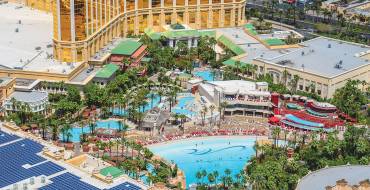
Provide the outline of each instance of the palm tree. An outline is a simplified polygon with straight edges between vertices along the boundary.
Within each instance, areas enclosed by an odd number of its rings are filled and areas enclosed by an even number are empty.
[[[198,181],[198,185],[202,184],[200,182],[200,181],[202,177],[202,173],[199,171],[197,171],[196,176],[196,177]]]
[[[66,133],[66,138],[67,136],[66,141],[69,142],[69,140],[72,136],[71,132],[71,128],[72,128],[70,124],[67,122],[66,125],[65,123],[63,127],[65,127]]]
[[[289,72],[285,69],[282,74],[283,84],[286,85],[287,83],[288,78],[289,74]]]
[[[241,63],[238,59],[235,63],[237,74],[240,74],[240,71]]]
[[[205,124],[206,115],[208,111],[208,110],[207,106],[203,106],[203,109],[201,111],[202,122],[202,126],[206,125]]]
[[[365,92],[366,92],[367,81],[366,80],[362,80],[361,83],[362,87],[362,91]]]
[[[213,122],[213,112],[215,109],[216,108],[215,105],[211,104],[213,105],[210,105],[209,109],[210,109],[211,116],[210,121],[211,126],[213,124],[212,120]]]
[[[216,169],[213,173],[214,178],[215,180],[215,184],[219,184],[217,182],[219,175],[218,171]]]
[[[52,133],[52,138],[55,142],[57,140],[59,127],[59,122],[57,120],[53,119],[48,119],[48,125],[51,129]]]
[[[211,184],[215,182],[215,178],[213,174],[214,173],[209,173],[207,177],[209,182],[210,184],[211,182]],[[216,184],[215,183],[215,185],[216,185]]]
[[[275,127],[273,130],[272,134],[274,139],[274,147],[277,147],[278,145],[278,140],[280,135],[281,129],[279,127]]]
[[[45,122],[47,120],[43,120],[45,121],[39,123],[40,128],[41,126],[42,132],[42,137],[45,141],[46,132],[47,128],[47,126]]]
[[[202,178],[202,185],[204,181],[203,182],[204,177],[208,176],[207,175],[207,174],[206,170],[202,170],[201,172]]]
[[[293,75],[293,78],[290,82],[291,89],[293,93],[295,93],[297,89],[298,83],[300,79],[301,78],[297,75]]]
[[[179,115],[181,127],[182,132],[184,133],[184,123],[186,120],[186,115],[182,114]]]
[[[224,101],[220,103],[220,106],[222,110],[222,118],[224,121],[225,111],[225,110],[228,105],[229,104],[225,101]],[[220,114],[221,116],[221,113]]]

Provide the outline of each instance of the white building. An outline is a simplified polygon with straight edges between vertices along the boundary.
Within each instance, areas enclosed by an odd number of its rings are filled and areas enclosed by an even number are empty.
[[[27,92],[19,91],[15,91],[8,97],[4,100],[4,102],[3,106],[6,112],[10,113],[8,112],[18,111],[24,108],[22,108],[23,105],[25,109],[29,109],[28,111],[36,113],[45,113],[47,104],[48,104],[48,93],[44,91],[33,91]],[[14,99],[17,104],[15,108],[13,105]]]
[[[268,91],[268,84],[265,82],[254,82],[239,80],[231,80],[229,81],[208,81],[199,85],[199,91],[200,95],[206,97],[209,101],[213,102],[216,106],[220,106],[221,102],[227,102],[227,106],[225,110],[225,115],[235,115],[233,114],[267,117],[272,113],[272,105],[270,99],[270,94]]]

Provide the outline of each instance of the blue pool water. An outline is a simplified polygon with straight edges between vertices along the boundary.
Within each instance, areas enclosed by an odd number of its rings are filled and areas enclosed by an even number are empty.
[[[231,169],[231,176],[233,177],[243,169],[247,162],[255,153],[253,146],[255,143],[255,138],[251,137],[209,137],[205,138],[196,138],[189,140],[176,141],[165,144],[160,144],[147,147],[156,154],[164,158],[177,164],[180,169],[185,172],[187,187],[191,184],[197,183],[196,172],[204,169],[208,173],[217,170],[220,178],[225,175],[224,171],[227,169]],[[205,177],[204,182],[209,182]]]
[[[203,79],[207,81],[214,81],[214,76],[211,71],[207,70],[203,71],[200,71],[194,72],[194,75]]]
[[[151,96],[150,93],[147,97],[149,98],[149,100],[145,106],[144,107],[144,112],[145,112],[153,108],[154,107],[158,106],[160,102],[160,96],[157,94],[156,93],[153,97],[153,101],[151,101]],[[116,115],[125,115],[125,113],[124,109],[114,108],[112,111],[113,114]],[[139,112],[143,112],[143,108],[141,106]]]
[[[321,123],[318,123],[305,120],[299,118],[291,114],[286,114],[285,116],[287,119],[299,124],[300,124],[312,127],[323,127],[325,126]]]
[[[173,113],[182,114],[187,115],[185,116],[191,117],[195,115],[196,113],[194,111],[190,110],[190,105],[191,107],[194,103],[194,101],[195,97],[191,96],[186,96],[188,97],[183,97],[179,99],[178,103],[172,110]]]
[[[83,127],[79,127],[75,128],[75,127],[70,130],[72,136],[70,139],[71,142],[80,142],[80,136],[84,133],[90,133],[90,128],[89,126],[85,126]],[[107,120],[103,121],[97,121],[96,124],[97,125],[96,129],[100,128],[109,129],[107,128],[114,129],[119,129],[119,122],[115,120]],[[60,139],[63,140],[63,137],[62,132],[59,136]],[[65,139],[67,138],[66,136]]]

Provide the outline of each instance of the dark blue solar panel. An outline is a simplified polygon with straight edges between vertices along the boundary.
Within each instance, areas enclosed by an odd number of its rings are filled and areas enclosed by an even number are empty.
[[[13,141],[20,138],[19,136],[8,134],[0,130],[0,145],[6,143]]]
[[[67,172],[67,173],[62,174],[51,179],[53,182],[53,183],[38,189],[41,190],[64,190],[68,189],[79,190],[99,190],[99,189],[93,186],[82,181],[81,181],[79,177]]]
[[[141,190],[141,188],[129,182],[125,182],[121,184],[111,188],[108,190]]]

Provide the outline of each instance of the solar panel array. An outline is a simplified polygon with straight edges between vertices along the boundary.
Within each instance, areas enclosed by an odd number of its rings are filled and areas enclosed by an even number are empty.
[[[0,189],[30,178],[44,175],[45,176],[49,176],[65,170],[66,169],[36,154],[42,151],[43,145],[28,139],[24,139],[14,142],[16,139],[20,139],[20,137],[0,131],[0,155],[0,170],[2,175],[0,175]],[[63,190],[67,189],[84,190],[99,190],[99,188],[82,181],[81,178],[68,172],[66,172],[50,179],[53,182],[39,189],[42,190]],[[125,182],[107,190],[141,190],[141,188],[129,182]],[[10,144],[3,145],[8,142]]]
[[[42,150],[42,145],[39,144],[31,140],[25,139],[0,147],[0,171],[6,175],[0,175],[0,188],[4,187],[35,176],[39,176],[43,175],[48,176],[64,170],[64,168],[49,161],[41,157],[36,154]],[[22,167],[27,164],[31,166],[28,168]]]
[[[50,184],[39,189],[40,190],[60,190],[67,189],[86,190],[99,190],[99,189],[93,186],[82,181],[81,181],[79,177],[67,172],[68,173],[65,173],[50,179],[53,183]]]
[[[125,182],[121,184],[111,188],[108,190],[141,190],[141,188],[129,182]]]

